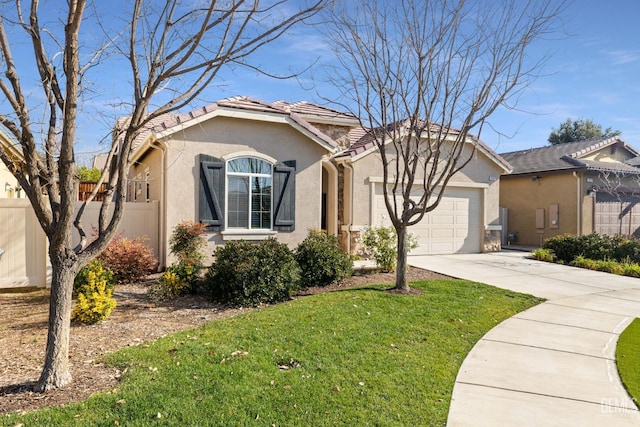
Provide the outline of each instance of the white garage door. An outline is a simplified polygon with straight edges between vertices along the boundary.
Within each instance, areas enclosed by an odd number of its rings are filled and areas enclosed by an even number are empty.
[[[436,209],[425,215],[422,221],[409,229],[410,233],[418,238],[418,247],[412,251],[409,255],[460,253],[467,253],[480,252],[482,231],[481,222],[482,205],[481,200],[481,189],[450,187],[445,191],[445,195]],[[375,216],[374,220],[376,225],[390,225],[389,216],[386,209],[382,192],[382,185],[376,185]]]

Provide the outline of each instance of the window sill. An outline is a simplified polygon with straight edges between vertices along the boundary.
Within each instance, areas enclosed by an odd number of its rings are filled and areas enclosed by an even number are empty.
[[[246,241],[264,240],[276,235],[278,231],[270,230],[249,230],[241,229],[235,230],[226,230],[221,232],[223,240],[248,240]]]

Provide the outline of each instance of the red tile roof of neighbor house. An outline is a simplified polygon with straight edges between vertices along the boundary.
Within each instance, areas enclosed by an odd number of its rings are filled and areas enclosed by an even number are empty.
[[[636,162],[640,153],[618,137],[576,142],[553,145],[500,154],[513,165],[512,174],[521,174],[550,171],[578,169],[619,172],[636,174],[640,173],[640,169],[633,166]],[[587,155],[608,147],[626,149],[635,157],[626,162],[606,162],[594,160],[582,159]]]

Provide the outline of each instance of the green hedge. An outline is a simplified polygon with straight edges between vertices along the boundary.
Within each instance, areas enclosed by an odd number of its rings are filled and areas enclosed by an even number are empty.
[[[640,263],[640,242],[638,239],[621,236],[610,236],[593,233],[588,235],[576,236],[567,234],[550,238],[545,241],[541,248],[551,250],[559,262],[569,264],[579,257],[595,260],[614,260],[621,263]]]

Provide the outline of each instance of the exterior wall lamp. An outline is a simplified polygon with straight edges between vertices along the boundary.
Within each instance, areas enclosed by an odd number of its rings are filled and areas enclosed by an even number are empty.
[[[8,192],[12,190],[12,188],[11,184],[7,182],[5,185],[5,191]]]

